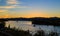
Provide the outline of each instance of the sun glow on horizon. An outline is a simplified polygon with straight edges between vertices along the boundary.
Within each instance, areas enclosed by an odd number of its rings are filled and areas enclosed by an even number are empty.
[[[60,0],[0,0],[0,18],[16,18],[23,17],[27,18],[36,17],[52,17],[57,16],[55,17],[60,17]]]
[[[21,15],[21,13],[19,14],[19,13],[12,13],[12,14],[10,14],[9,13],[2,16],[0,16],[0,18],[19,18],[22,17],[22,18],[32,18],[32,17],[45,17],[47,18],[52,16],[49,15],[47,13],[43,13],[43,11],[39,11],[39,10],[30,10],[30,11],[27,11],[27,12],[30,12],[25,14],[24,13]],[[23,11],[24,12],[24,11]],[[26,11],[25,12],[26,12]],[[17,15],[18,14],[18,15]]]

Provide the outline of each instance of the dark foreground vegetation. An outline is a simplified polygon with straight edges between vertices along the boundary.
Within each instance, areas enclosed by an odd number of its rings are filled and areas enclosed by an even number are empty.
[[[46,33],[42,30],[37,31],[34,35],[31,35],[33,34],[28,31],[21,30],[14,28],[8,28],[4,27],[6,28],[0,29],[0,36],[58,36],[58,33],[56,32],[51,32],[48,34],[44,34]]]
[[[44,25],[51,25],[56,26],[60,26],[60,18],[56,17],[53,17],[49,18],[33,18],[32,23],[33,24]]]
[[[25,31],[20,29],[16,29],[14,26],[14,28],[10,28],[10,24],[8,27],[5,27],[5,22],[1,20],[0,21],[0,36],[58,36],[58,33],[56,32],[51,32],[46,34],[45,31],[41,30],[39,30],[34,34],[30,33],[30,31],[29,30]]]

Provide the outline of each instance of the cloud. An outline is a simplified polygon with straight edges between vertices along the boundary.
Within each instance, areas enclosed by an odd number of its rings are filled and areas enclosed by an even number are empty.
[[[30,8],[26,6],[0,6],[0,8],[8,9],[17,8]]]
[[[28,6],[22,6],[18,4],[21,4],[20,0],[18,3],[18,0],[8,0],[6,1],[7,5],[5,6],[0,6],[0,8],[7,9],[18,8],[28,8]]]
[[[27,8],[31,8],[28,6],[23,6],[19,4],[22,4],[22,2],[17,0],[6,0],[6,3],[2,4],[5,6],[0,6],[0,17],[4,18],[11,17],[17,17],[18,13],[16,16],[10,16],[11,14],[9,13],[13,12],[15,14],[14,12],[16,12],[15,9],[18,10],[17,8],[24,8],[22,9]],[[13,11],[11,11],[12,8]],[[0,1],[1,1],[2,0],[0,0]],[[19,10],[20,12],[20,9]],[[17,10],[17,12],[18,12],[18,11]],[[24,12],[25,12],[25,11],[24,10]],[[10,14],[10,15],[9,16],[9,14]]]
[[[27,6],[23,6],[19,5],[22,4],[21,1],[15,0],[6,0],[6,4],[8,4],[4,6],[0,6],[0,10],[1,8],[0,12],[4,12],[9,11],[12,9],[12,10],[16,9],[17,10],[20,8],[24,8],[22,9],[27,8],[31,8]],[[4,10],[3,11],[3,9],[4,9]]]
[[[11,8],[16,8],[13,6],[0,6],[0,8],[10,9]]]
[[[7,12],[9,10],[0,10],[0,12]]]
[[[18,1],[16,0],[7,0],[7,4],[18,4]]]

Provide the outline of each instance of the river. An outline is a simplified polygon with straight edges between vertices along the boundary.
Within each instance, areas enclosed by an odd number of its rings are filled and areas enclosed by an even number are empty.
[[[40,30],[41,29],[45,31],[45,32],[49,32],[54,31],[60,33],[60,26],[53,26],[41,25],[35,25],[35,28],[33,25],[31,21],[7,21],[5,26],[8,27],[10,25],[11,28],[14,28],[15,27],[20,29],[33,31]]]

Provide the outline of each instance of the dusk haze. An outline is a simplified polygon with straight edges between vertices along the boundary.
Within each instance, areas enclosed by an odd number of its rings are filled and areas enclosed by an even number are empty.
[[[0,0],[0,18],[9,18],[22,17],[28,18],[33,17],[60,17],[60,0]]]

